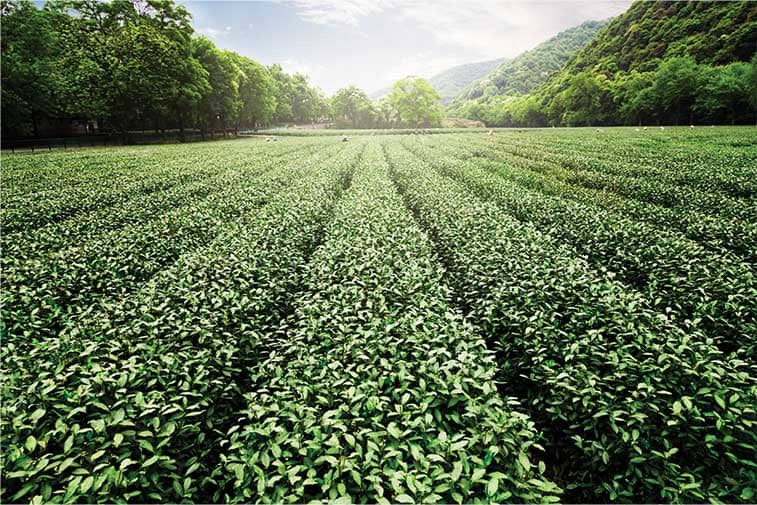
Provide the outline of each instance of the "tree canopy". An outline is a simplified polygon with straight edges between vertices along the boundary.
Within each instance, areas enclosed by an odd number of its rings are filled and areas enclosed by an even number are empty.
[[[199,128],[203,133],[234,128],[254,128],[274,122],[300,122],[311,121],[328,114],[323,94],[310,84],[306,75],[287,75],[278,65],[268,68],[242,55],[218,49],[210,39],[195,36],[188,10],[170,0],[116,0],[109,2],[94,0],[72,0],[49,2],[39,9],[30,0],[2,0],[2,128],[4,136],[37,135],[37,123],[43,119],[67,118],[94,119],[113,130],[124,134],[133,129]]]
[[[406,77],[395,83],[389,96],[373,103],[364,91],[354,86],[345,87],[336,92],[330,102],[332,116],[338,126],[356,128],[381,128],[404,127],[414,128],[436,126],[440,126],[443,116],[443,109],[439,102],[440,95],[424,78]]]
[[[396,82],[387,101],[396,109],[401,120],[411,126],[418,127],[439,126],[443,117],[443,111],[441,106],[438,102],[441,98],[438,92],[425,79],[416,77],[407,77]]]

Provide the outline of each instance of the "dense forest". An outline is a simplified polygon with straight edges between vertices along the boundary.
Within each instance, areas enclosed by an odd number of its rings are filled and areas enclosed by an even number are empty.
[[[584,47],[573,55],[561,71],[553,75],[542,86],[528,94],[518,94],[515,87],[510,95],[476,98],[475,94],[464,95],[455,103],[449,114],[481,120],[490,125],[507,126],[562,126],[640,124],[729,124],[754,122],[757,106],[757,69],[755,57],[757,46],[757,2],[635,2],[624,14],[613,20]]]
[[[41,126],[72,119],[98,121],[101,127],[125,134],[134,129],[199,129],[202,133],[257,126],[274,121],[309,121],[324,115],[325,99],[320,91],[309,84],[307,77],[301,74],[287,75],[277,64],[267,68],[251,59],[218,48],[207,38],[194,36],[189,12],[182,6],[160,0],[98,2],[94,0],[77,0],[62,2],[48,2],[40,10],[28,1],[2,1],[2,128],[4,136],[38,135]]]
[[[437,93],[422,79],[403,80],[393,89],[389,98],[379,103],[371,102],[362,91],[351,87],[340,90],[330,101],[301,74],[288,75],[279,65],[265,66],[233,52],[219,49],[208,38],[194,35],[189,11],[169,0],[115,0],[107,3],[94,0],[48,2],[40,10],[30,1],[2,1],[2,134],[4,138],[48,135],[66,131],[65,125],[73,121],[89,125],[98,124],[98,130],[122,134],[128,142],[129,131],[178,129],[181,139],[187,129],[198,130],[203,136],[278,123],[303,123],[327,119],[339,125],[356,127],[439,126],[442,115]]]

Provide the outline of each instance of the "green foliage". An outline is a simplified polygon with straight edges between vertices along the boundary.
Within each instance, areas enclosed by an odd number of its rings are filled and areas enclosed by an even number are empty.
[[[11,3],[4,0],[0,5],[2,48],[2,128],[3,132],[22,134],[30,118],[33,130],[37,129],[37,121],[42,115],[56,113],[59,106],[54,99],[61,86],[61,77],[54,59],[58,38],[52,28],[54,20],[50,11],[36,9],[30,1]]]
[[[385,503],[497,501],[553,501],[559,489],[542,476],[533,458],[537,439],[527,418],[516,411],[517,404],[500,397],[492,378],[492,357],[449,302],[450,296],[426,235],[417,227],[389,179],[380,146],[373,144],[364,153],[360,167],[325,233],[324,241],[309,263],[294,315],[282,324],[287,337],[283,348],[276,333],[262,337],[261,347],[274,350],[253,369],[248,408],[228,439],[225,480],[228,501],[280,501],[305,502],[315,499]]]
[[[313,157],[303,156],[291,161],[277,177],[289,180],[289,192],[275,193],[265,207],[250,202],[250,191],[271,191],[276,184],[225,185],[223,198],[238,210],[219,221],[225,229],[196,249],[184,244],[182,259],[163,262],[163,268],[149,279],[122,278],[118,296],[68,298],[59,296],[54,301],[69,314],[52,337],[46,335],[47,321],[40,319],[34,324],[4,325],[3,370],[3,498],[12,501],[23,499],[49,502],[144,501],[215,501],[221,436],[231,427],[232,417],[242,402],[244,371],[254,360],[255,333],[265,331],[286,309],[287,294],[296,286],[302,263],[351,171],[358,145],[335,153],[336,144]],[[214,146],[212,151],[200,148],[200,154],[212,157],[229,152],[248,153],[249,146]],[[112,267],[92,264],[90,289],[98,289],[96,275],[107,277]],[[111,260],[114,270],[129,259],[126,253]],[[183,211],[183,216],[191,217],[193,205]],[[178,222],[175,227],[191,226],[191,222]],[[73,273],[77,265],[60,267]],[[243,166],[241,174],[248,174],[249,165]],[[268,148],[268,156],[281,150]],[[11,361],[18,354],[26,358]]]
[[[349,125],[353,128],[365,128],[373,126],[375,115],[374,106],[364,91],[354,86],[339,89],[330,100],[330,109],[334,118],[337,120],[337,125]]]
[[[631,124],[652,124],[751,123],[757,116],[757,109],[750,99],[756,86],[750,81],[754,65],[746,63],[753,57],[757,41],[757,9],[752,2],[639,2],[633,4],[628,11],[610,22],[584,47],[574,53],[560,71],[551,75],[541,87],[529,90],[541,117],[538,122],[528,121],[519,114],[519,100],[499,100],[487,97],[482,84],[477,93],[481,99],[454,102],[449,114],[483,120],[488,125],[517,126]]]
[[[413,77],[407,77],[396,82],[387,101],[395,108],[401,121],[408,126],[421,127],[440,126],[443,115],[442,109],[438,102],[440,95],[425,79]]]
[[[280,65],[274,64],[268,69],[274,81],[274,90],[277,102],[274,117],[275,122],[308,122],[329,116],[329,110],[327,102],[320,91],[309,84],[307,77],[301,74],[288,75],[284,73]]]
[[[3,502],[380,502],[750,502],[754,496],[756,433],[757,290],[753,270],[757,240],[755,154],[751,128],[686,129],[660,131],[579,129],[421,135],[364,135],[351,131],[348,144],[333,135],[282,136],[273,144],[258,138],[213,143],[4,155],[0,245],[4,287],[1,293],[0,441]]]
[[[444,114],[438,101],[439,95],[425,79],[409,77],[396,82],[390,96],[373,103],[364,91],[354,86],[343,88],[337,91],[330,101],[330,111],[337,127],[368,128],[385,128],[404,127],[417,129],[421,127],[440,126]]]
[[[127,137],[129,130],[178,128],[182,132],[187,128],[199,128],[202,132],[256,127],[276,121],[311,121],[328,115],[322,93],[310,85],[306,76],[284,74],[277,65],[268,69],[250,59],[228,51],[220,51],[208,38],[194,37],[188,10],[169,1],[126,1],[104,2],[81,0],[50,2],[41,10],[26,0],[2,2],[3,135],[38,135],[38,123],[55,118],[97,119],[103,129],[111,128]]]
[[[625,248],[633,241],[628,234],[612,237],[603,235],[603,228],[612,227],[613,217],[599,214],[590,222],[577,222],[578,214],[564,214],[563,198],[541,198],[538,205],[528,205],[532,193],[477,168],[481,161],[466,153],[447,162],[438,153],[439,143],[406,142],[413,155],[393,145],[388,155],[397,180],[422,225],[428,229],[449,272],[452,286],[467,308],[467,315],[499,355],[500,380],[526,401],[532,417],[545,432],[547,450],[557,484],[565,487],[569,501],[739,501],[750,495],[754,472],[755,385],[753,379],[753,354],[724,357],[700,324],[659,313],[648,296],[632,289],[616,278],[617,267],[605,263],[594,266],[570,248],[591,239],[590,248],[599,246]],[[724,264],[721,272],[735,282],[747,282],[747,293],[755,293],[748,270],[736,275]],[[586,230],[581,239],[560,236],[561,226]],[[753,317],[757,311],[749,298],[739,298],[742,312]],[[539,211],[561,222],[554,228],[531,216]],[[658,249],[658,238],[645,234],[646,247]],[[753,329],[741,334],[741,345],[748,346]],[[731,298],[728,293],[720,293],[717,300]]]

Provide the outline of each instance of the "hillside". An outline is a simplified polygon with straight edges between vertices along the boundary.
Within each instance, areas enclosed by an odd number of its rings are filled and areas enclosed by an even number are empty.
[[[749,61],[757,48],[757,3],[748,1],[736,2],[649,2],[637,1],[624,13],[616,18],[584,48],[577,53],[554,80],[559,80],[567,74],[575,74],[585,69],[592,68],[594,72],[615,73],[619,72],[655,70],[661,59],[691,55],[699,64],[722,65],[737,61]]]
[[[505,61],[504,57],[499,59],[463,64],[448,69],[428,79],[429,83],[441,94],[441,102],[446,105],[466,87],[475,81],[487,75]],[[369,94],[372,99],[379,99],[387,95],[391,92],[391,87],[389,86]]]
[[[747,62],[754,58],[757,45],[757,3],[747,1],[737,2],[647,2],[637,1],[623,14],[614,20],[568,62],[564,68],[535,93],[546,122],[553,124],[580,124],[659,123],[665,124],[724,123],[745,123],[753,121],[756,103],[754,93],[755,65]],[[591,94],[593,100],[584,99]]]
[[[560,70],[572,55],[594,37],[600,29],[607,25],[607,21],[589,21],[562,32],[532,49],[512,59],[503,62],[487,75],[466,87],[459,95],[460,99],[475,99],[483,96],[506,95],[514,95],[528,93],[543,83],[554,73]]]
[[[455,100],[447,114],[483,121],[488,125],[507,126],[563,126],[637,124],[746,124],[755,121],[757,97],[754,93],[757,80],[757,2],[653,2],[637,1],[598,32],[594,38],[569,58],[564,67],[547,79],[543,85],[527,94],[515,97],[479,95],[475,100]]]

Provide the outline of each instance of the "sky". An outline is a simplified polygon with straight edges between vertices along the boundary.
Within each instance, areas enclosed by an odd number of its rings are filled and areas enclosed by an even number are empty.
[[[493,0],[284,0],[262,1],[182,0],[192,14],[195,30],[213,40],[218,47],[231,50],[267,65],[279,62],[287,72],[300,72],[309,75],[313,83],[329,95],[341,87],[355,85],[371,93],[407,75],[428,77],[458,64],[515,56],[535,46],[561,31],[589,20],[607,19],[626,10],[632,0],[523,0],[515,1]]]

